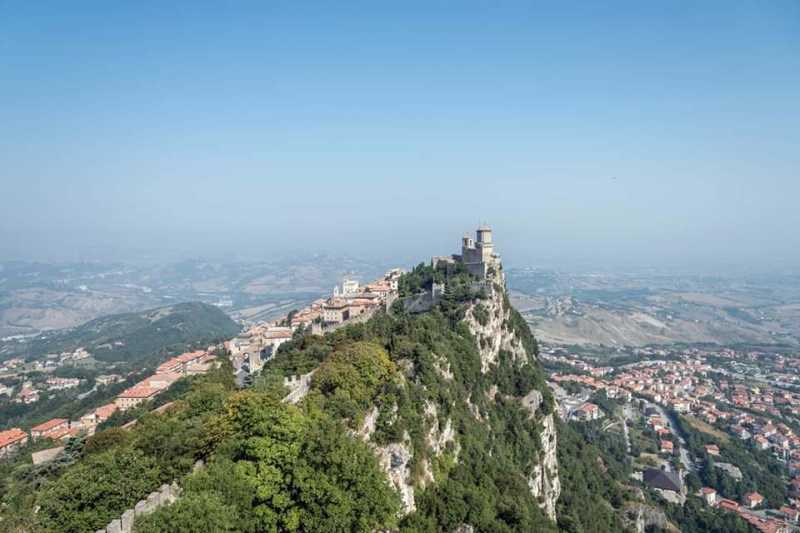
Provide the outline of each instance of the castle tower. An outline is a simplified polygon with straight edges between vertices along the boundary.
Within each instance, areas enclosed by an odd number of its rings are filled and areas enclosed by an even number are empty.
[[[477,247],[480,248],[481,254],[481,261],[488,264],[492,259],[493,253],[492,230],[487,225],[482,225],[476,230],[477,242]]]
[[[472,238],[467,235],[465,235],[462,239],[462,249],[470,249],[474,248],[474,242]]]
[[[477,242],[486,245],[490,245],[491,247],[492,241],[492,230],[486,225],[482,225],[476,230],[477,238]]]

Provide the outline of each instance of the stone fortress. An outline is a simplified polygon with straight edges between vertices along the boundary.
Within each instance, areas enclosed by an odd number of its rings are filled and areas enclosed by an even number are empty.
[[[502,279],[501,273],[502,269],[500,256],[494,252],[491,228],[484,224],[476,229],[476,240],[466,234],[462,239],[461,255],[455,254],[448,256],[437,256],[432,258],[432,264],[434,268],[441,263],[460,263],[464,265],[468,272],[482,279],[498,277]]]

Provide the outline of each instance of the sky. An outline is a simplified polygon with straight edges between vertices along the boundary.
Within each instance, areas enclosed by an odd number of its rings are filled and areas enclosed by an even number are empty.
[[[507,265],[579,269],[661,268],[714,272],[733,269],[800,271],[800,1],[705,2],[178,2],[0,2],[0,259],[77,260],[202,257],[267,258],[292,253],[342,252],[356,256],[394,260],[455,252],[461,236],[484,221],[494,227],[496,245]]]

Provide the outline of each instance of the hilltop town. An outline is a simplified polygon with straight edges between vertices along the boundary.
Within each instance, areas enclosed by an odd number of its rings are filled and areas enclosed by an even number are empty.
[[[393,268],[382,277],[364,285],[353,279],[345,279],[342,284],[334,287],[330,297],[316,300],[306,307],[292,312],[276,320],[255,324],[240,335],[225,343],[225,347],[230,356],[238,381],[242,384],[248,375],[259,372],[272,357],[280,346],[292,338],[296,331],[309,331],[315,335],[333,331],[343,326],[368,320],[377,310],[388,310],[397,299],[399,294],[398,282],[404,271],[400,268]],[[483,225],[478,228],[474,239],[468,235],[462,238],[460,253],[447,256],[435,256],[431,258],[431,267],[436,268],[459,265],[478,279],[495,279],[503,285],[504,277],[500,256],[494,250],[491,227]],[[441,285],[435,284],[419,309],[427,309],[437,300],[443,290]],[[420,305],[419,301],[407,302],[409,306]]]

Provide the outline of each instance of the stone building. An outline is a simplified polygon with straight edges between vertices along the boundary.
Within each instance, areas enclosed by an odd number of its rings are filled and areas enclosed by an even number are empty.
[[[346,321],[349,317],[349,304],[342,299],[332,299],[323,306],[322,320],[327,324],[338,324]]]
[[[438,256],[432,258],[432,264],[435,268],[439,263],[462,263],[468,272],[480,278],[487,278],[497,276],[501,270],[501,263],[500,256],[494,252],[492,231],[487,225],[482,225],[476,231],[476,238],[465,235],[462,240],[461,254],[444,257]]]
[[[142,385],[137,385],[126,390],[115,399],[115,404],[119,410],[124,411],[135,407],[146,401],[153,399],[162,390],[151,387]]]

